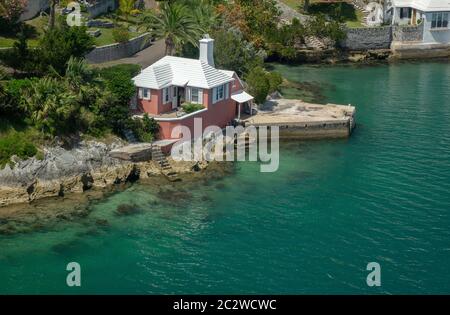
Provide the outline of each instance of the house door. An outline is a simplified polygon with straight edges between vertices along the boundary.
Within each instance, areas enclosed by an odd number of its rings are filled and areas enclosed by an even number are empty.
[[[176,109],[178,106],[178,87],[173,87],[172,96],[172,109]]]

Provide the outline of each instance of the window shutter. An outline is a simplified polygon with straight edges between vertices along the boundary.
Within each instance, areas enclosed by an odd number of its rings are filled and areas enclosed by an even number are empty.
[[[198,89],[198,104],[202,104],[203,106],[203,89]]]
[[[139,99],[142,99],[143,97],[143,88],[138,88],[138,95]]]
[[[191,101],[191,89],[192,88],[188,87],[186,89],[186,97],[185,95],[186,99],[186,102],[190,103]]]
[[[151,89],[147,89],[148,95],[147,96],[150,101],[151,98]]]
[[[228,99],[229,97],[229,86],[230,86],[228,82],[225,86],[225,99]]]
[[[213,102],[211,103],[215,104],[217,101],[217,88],[215,88],[217,87],[213,88]]]

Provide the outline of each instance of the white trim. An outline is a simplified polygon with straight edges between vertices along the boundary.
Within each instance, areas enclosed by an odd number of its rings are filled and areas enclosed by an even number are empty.
[[[194,112],[180,117],[172,118],[162,118],[154,117],[155,121],[167,122],[176,121],[180,121],[185,119],[196,115],[200,113],[204,112],[208,110],[208,108],[205,108]]]
[[[230,85],[231,84],[227,83],[225,85],[225,99],[229,99],[229,95]]]
[[[139,87],[138,90],[138,97],[139,99],[143,99],[143,88]]]

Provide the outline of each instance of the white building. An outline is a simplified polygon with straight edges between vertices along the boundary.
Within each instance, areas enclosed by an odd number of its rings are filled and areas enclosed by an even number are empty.
[[[410,25],[414,26],[423,24],[423,34],[422,39],[423,43],[427,43],[450,44],[450,30],[449,26],[450,10],[450,0],[388,0],[385,4],[385,21],[389,22],[393,25]]]

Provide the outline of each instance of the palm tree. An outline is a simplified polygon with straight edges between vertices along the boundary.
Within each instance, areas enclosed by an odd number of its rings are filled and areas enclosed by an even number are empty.
[[[197,40],[201,36],[202,30],[200,26],[195,19],[186,6],[176,3],[172,3],[168,2],[161,5],[161,10],[159,14],[151,14],[144,17],[143,21],[146,25],[147,29],[153,33],[157,38],[164,38],[166,47],[165,52],[166,55],[173,55],[177,49],[180,49],[183,44],[190,43],[195,46],[198,46]]]
[[[55,19],[56,7],[58,3],[59,5],[59,0],[50,0],[50,10],[49,27],[51,29],[53,29],[55,25]]]
[[[125,16],[126,22],[128,22],[129,18],[129,17],[134,9],[135,9],[135,4],[136,0],[119,0],[119,10],[122,15]]]

